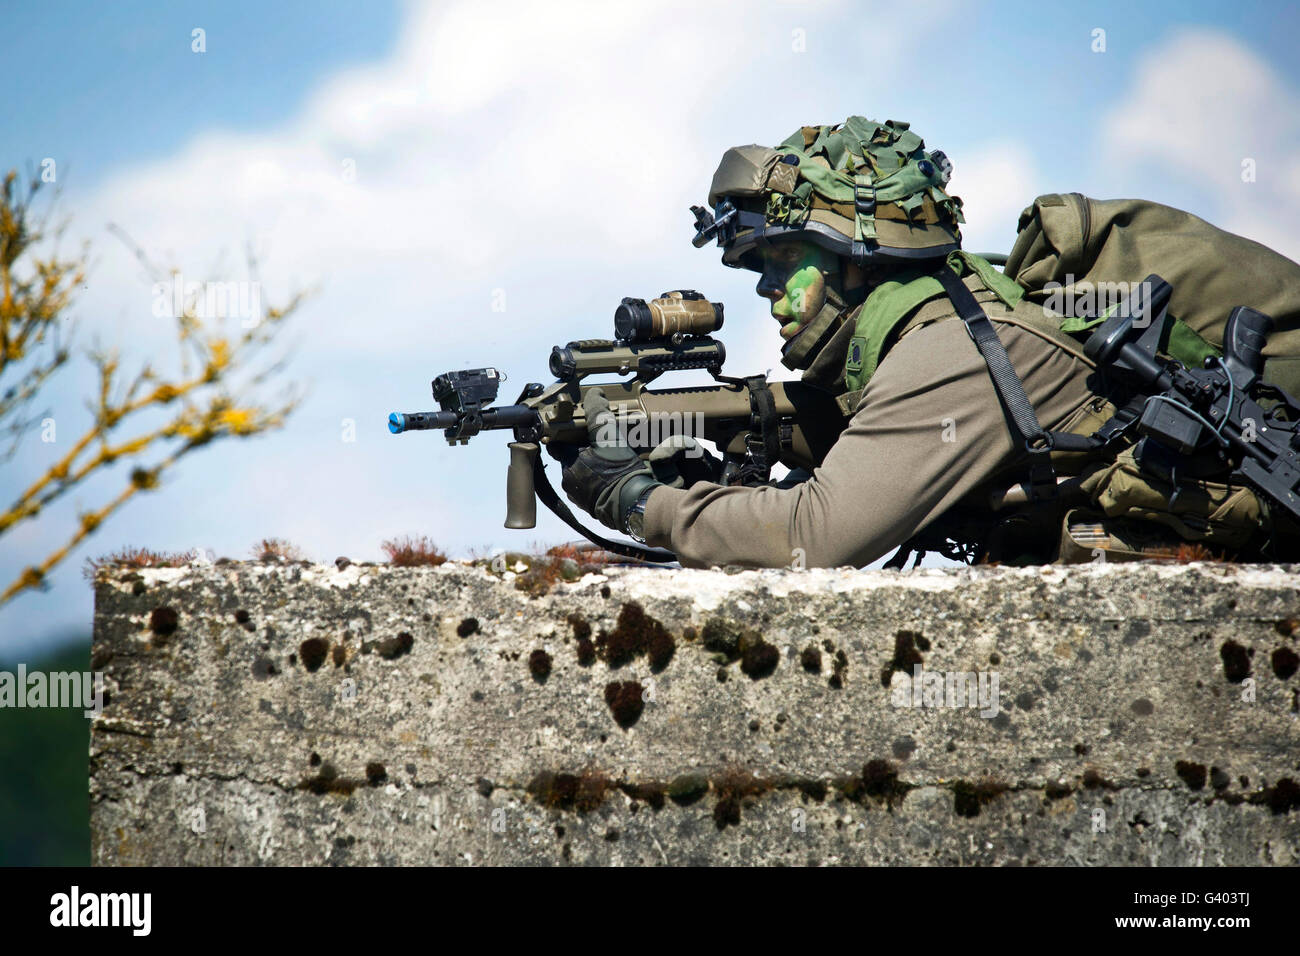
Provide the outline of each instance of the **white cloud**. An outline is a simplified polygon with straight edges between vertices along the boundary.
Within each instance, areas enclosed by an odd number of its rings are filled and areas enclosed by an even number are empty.
[[[559,339],[600,333],[619,297],[694,284],[729,304],[733,330],[752,315],[748,336],[732,330],[733,356],[761,367],[775,366],[781,344],[748,275],[718,268],[716,253],[690,247],[688,204],[700,201],[721,151],[738,142],[777,142],[800,124],[838,120],[852,111],[894,115],[886,84],[877,83],[867,103],[843,78],[861,71],[860,45],[868,42],[881,72],[949,8],[947,2],[920,4],[906,23],[883,23],[835,0],[819,3],[705,4],[676,0],[611,4],[466,3],[413,6],[394,55],[386,61],[342,72],[321,85],[292,119],[268,131],[209,131],[164,160],[123,169],[78,214],[79,224],[120,223],[157,260],[197,276],[217,261],[237,270],[245,242],[258,250],[266,297],[282,299],[291,285],[321,285],[299,324],[311,327],[306,363],[327,382],[342,361],[388,360],[397,340],[409,350],[456,356],[443,364],[458,365],[493,346],[492,360],[517,364]],[[146,347],[165,344],[171,330],[150,316],[148,292],[126,248],[102,244],[86,311],[118,317],[115,335]],[[490,312],[491,295],[505,288],[511,308],[504,314]],[[809,53],[792,52],[793,30],[802,30]],[[978,199],[987,186],[967,178],[965,191]]]
[[[1034,154],[1025,142],[1004,139],[967,150],[964,157],[955,157],[951,190],[962,198],[966,224],[962,227],[964,248],[977,252],[1009,252],[1014,239],[1019,215],[1043,189]]]
[[[760,45],[759,17],[736,17],[724,6],[625,4],[462,4],[416,9],[394,60],[375,67],[347,72],[325,85],[291,123],[270,132],[209,134],[195,140],[181,154],[147,167],[127,169],[108,183],[91,212],[121,221],[148,247],[187,256],[210,255],[248,231],[275,237],[267,270],[364,282],[373,262],[400,260],[427,270],[501,269],[505,260],[583,242],[583,256],[610,261],[681,225],[683,211],[664,201],[670,183],[680,190],[705,178],[714,152],[696,137],[703,115],[717,109],[717,92],[744,80],[736,62]],[[727,47],[701,56],[710,39],[726,36]],[[344,161],[355,164],[355,182],[343,179]]]
[[[1300,219],[1300,166],[1295,158],[1300,149],[1300,97],[1273,68],[1231,35],[1200,29],[1177,33],[1147,52],[1126,98],[1109,113],[1103,125],[1104,145],[1111,162],[1130,167],[1142,165],[1163,179],[1170,177],[1193,185],[1216,207],[1209,213],[1218,226],[1260,241],[1295,259],[1300,257],[1300,239],[1292,225]],[[1254,161],[1255,182],[1242,181],[1243,160]]]

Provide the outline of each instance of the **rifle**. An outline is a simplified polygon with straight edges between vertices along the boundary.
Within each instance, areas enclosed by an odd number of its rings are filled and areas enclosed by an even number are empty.
[[[1300,403],[1283,389],[1262,380],[1263,347],[1274,324],[1272,317],[1245,306],[1234,307],[1225,325],[1223,359],[1208,358],[1204,368],[1189,368],[1156,356],[1167,327],[1171,285],[1154,273],[1085,342],[1085,352],[1106,373],[1131,386],[1138,395],[1088,440],[1095,448],[1118,440],[1130,429],[1142,437],[1136,452],[1139,462],[1145,468],[1173,483],[1177,473],[1187,477],[1227,477],[1246,483],[1274,505],[1300,521]]]
[[[801,382],[769,382],[761,375],[738,378],[722,375],[725,346],[711,335],[723,325],[724,307],[691,290],[675,290],[648,301],[624,297],[614,316],[615,339],[583,339],[552,348],[548,367],[557,380],[553,384],[527,383],[513,405],[494,406],[504,375],[493,367],[450,371],[433,378],[432,391],[440,411],[389,414],[390,433],[442,429],[449,444],[464,444],[481,431],[510,429],[506,529],[535,528],[537,498],[569,526],[600,547],[625,556],[659,562],[676,560],[673,552],[609,540],[582,525],[552,487],[539,454],[543,445],[554,458],[590,442],[582,400],[589,389],[601,387],[615,416],[625,430],[624,441],[645,459],[662,441],[680,436],[713,441],[722,453],[721,469],[708,477],[724,485],[767,483],[773,463],[810,470],[825,456],[843,428],[845,418],[829,392]],[[646,386],[667,372],[705,369],[717,384],[655,389]],[[623,380],[598,383],[587,379],[600,375],[631,376]]]

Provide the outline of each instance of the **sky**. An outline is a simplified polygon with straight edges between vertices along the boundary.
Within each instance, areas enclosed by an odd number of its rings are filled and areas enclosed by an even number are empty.
[[[689,205],[702,202],[721,152],[734,144],[777,144],[800,126],[841,121],[849,115],[904,121],[955,164],[951,189],[965,200],[965,248],[1006,252],[1020,211],[1042,192],[1079,191],[1097,198],[1139,197],[1172,204],[1300,258],[1300,73],[1293,47],[1300,20],[1295,4],[1181,2],[1072,4],[948,2],[620,2],[232,2],[7,4],[0,51],[16,90],[0,113],[0,168],[30,171],[53,159],[64,251],[89,243],[91,272],[71,311],[82,345],[117,345],[125,368],[178,365],[173,323],[154,315],[152,281],[120,234],[188,279],[246,281],[246,249],[255,252],[263,301],[311,293],[286,330],[287,377],[307,395],[284,429],[242,442],[224,442],[182,461],[158,490],[131,502],[53,572],[49,588],[0,605],[0,664],[88,635],[93,595],[81,572],[85,560],[129,545],[243,558],[262,537],[287,538],[316,560],[377,559],[385,538],[425,534],[453,554],[556,543],[573,535],[542,509],[535,531],[504,530],[505,435],[485,435],[452,449],[435,433],[389,436],[387,412],[431,409],[430,379],[446,369],[495,365],[510,375],[501,397],[508,402],[527,381],[546,381],[551,345],[608,334],[619,299],[693,287],[727,304],[728,371],[794,377],[778,364],[781,341],[749,274],[720,266],[715,247],[692,248]],[[90,421],[84,404],[96,381],[89,366],[77,362],[42,396],[60,438],[42,443],[38,428],[0,468],[0,497],[11,502]],[[72,534],[78,512],[101,505],[125,480],[118,468],[0,539],[0,574],[5,584]],[[1255,181],[1242,180],[1242,160],[1254,160]]]

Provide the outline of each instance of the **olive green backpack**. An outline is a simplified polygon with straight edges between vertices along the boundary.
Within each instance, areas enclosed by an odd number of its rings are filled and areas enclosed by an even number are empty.
[[[1169,311],[1175,320],[1168,354],[1185,362],[1196,359],[1197,352],[1218,354],[1230,309],[1241,304],[1270,315],[1276,322],[1265,349],[1264,380],[1300,396],[1300,265],[1255,241],[1227,232],[1187,212],[1145,200],[1095,200],[1073,193],[1041,195],[1020,215],[1018,235],[1003,271],[1026,289],[1026,299],[1038,305],[1084,305],[1098,301],[1099,282],[1135,284],[1154,272],[1172,284],[1173,292]],[[1082,319],[1067,315],[1062,327],[1068,332],[1084,332],[1102,321],[1104,316]]]
[[[1041,195],[1020,217],[1018,235],[1003,271],[1026,289],[1025,299],[1061,315],[1061,329],[1083,339],[1106,318],[1105,309],[1118,283],[1132,287],[1154,272],[1171,283],[1170,330],[1161,351],[1189,366],[1221,353],[1224,326],[1232,308],[1243,304],[1270,315],[1276,323],[1264,349],[1264,380],[1300,396],[1300,265],[1263,245],[1220,229],[1187,212],[1144,200],[1095,200],[1073,193]],[[1289,554],[1300,546],[1293,524],[1274,516],[1249,488],[1204,480],[1180,480],[1176,485],[1140,470],[1129,449],[1110,461],[1094,462],[1084,469],[1079,486],[1088,504],[1065,514],[1059,558],[1065,561],[1086,559],[1101,551],[1113,556],[1141,557],[1152,552],[1149,544],[1125,546],[1135,535],[1114,530],[1158,526],[1170,542],[1199,542],[1233,556]],[[1090,431],[1114,409],[1097,410],[1069,430]]]

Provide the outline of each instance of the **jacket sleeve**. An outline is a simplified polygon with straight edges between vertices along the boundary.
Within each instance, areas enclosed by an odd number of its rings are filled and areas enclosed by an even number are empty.
[[[809,480],[792,487],[726,487],[704,482],[687,489],[656,488],[647,501],[645,528],[650,544],[673,549],[686,567],[732,564],[755,567],[789,566],[801,548],[805,566],[863,566],[887,554],[980,485],[1017,464],[1022,452],[1014,443],[986,365],[960,321],[950,320],[924,326],[905,335],[891,350],[870,381],[848,426]],[[1088,367],[1065,351],[1016,326],[998,322],[998,332],[1044,427],[1052,428],[1090,398],[1085,383]]]

